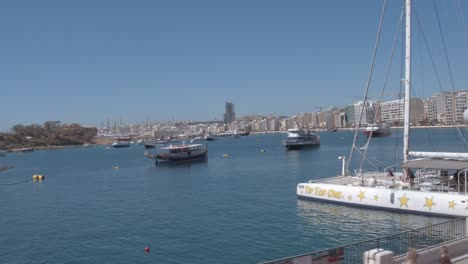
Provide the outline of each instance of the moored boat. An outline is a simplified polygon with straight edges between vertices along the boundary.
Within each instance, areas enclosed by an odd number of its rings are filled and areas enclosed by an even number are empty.
[[[149,155],[147,152],[145,155],[151,158],[155,159],[156,163],[178,162],[185,161],[191,161],[202,160],[207,157],[208,149],[206,144],[201,144],[195,143],[197,144],[189,144],[171,145],[164,147],[158,148],[157,155]]]
[[[389,126],[385,124],[376,124],[374,125],[373,125],[366,127],[363,133],[368,137],[380,137],[387,136],[391,135],[391,130]]]
[[[320,136],[315,133],[310,133],[312,132],[300,129],[295,128],[297,129],[289,129],[287,139],[282,141],[283,146],[287,148],[288,150],[291,149],[299,149],[307,147],[316,146],[320,145]]]
[[[18,151],[23,152],[30,152],[34,151],[34,148],[30,147],[26,147],[18,149]]]
[[[210,135],[207,135],[203,138],[207,141],[214,141],[219,139],[215,137]]]
[[[130,143],[129,139],[118,138],[117,140],[113,142],[112,147],[115,148],[123,148],[130,147]]]

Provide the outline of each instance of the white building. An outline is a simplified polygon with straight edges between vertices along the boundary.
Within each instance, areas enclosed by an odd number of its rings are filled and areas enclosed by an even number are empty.
[[[380,103],[381,118],[382,122],[389,124],[402,123],[404,116],[404,99],[395,100]],[[422,120],[424,116],[424,104],[421,99],[417,98],[410,98],[410,123],[416,124]]]

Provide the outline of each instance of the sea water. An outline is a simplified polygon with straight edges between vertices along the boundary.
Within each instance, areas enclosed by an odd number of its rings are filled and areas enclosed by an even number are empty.
[[[154,161],[144,157],[144,146],[135,144],[128,148],[114,149],[103,146],[38,151],[20,154],[9,153],[6,157],[0,157],[0,165],[11,165],[15,168],[0,173],[0,263],[254,263],[378,237],[447,220],[443,218],[367,210],[296,199],[296,184],[305,181],[338,175],[341,171],[341,162],[337,156],[348,156],[354,133],[350,131],[334,132],[321,132],[321,146],[288,152],[280,145],[286,134],[254,135],[237,138],[224,138],[208,143],[209,151],[207,161],[174,165],[155,166]],[[410,142],[416,150],[466,151],[455,129],[439,129],[414,129]],[[393,130],[392,136],[372,139],[367,151],[372,165],[366,163],[364,167],[382,168],[401,161],[401,130]],[[41,182],[30,181],[33,174],[43,174],[46,178]],[[357,148],[364,146],[367,139],[359,133]],[[352,167],[359,168],[359,159],[355,158]],[[150,254],[143,252],[146,246],[150,247]]]

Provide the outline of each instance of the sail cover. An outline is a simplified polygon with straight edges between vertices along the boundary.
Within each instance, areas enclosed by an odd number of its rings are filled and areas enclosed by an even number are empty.
[[[449,169],[457,170],[468,169],[468,160],[457,160],[437,159],[416,159],[412,160],[409,160],[405,162],[401,165],[402,168],[409,169],[432,169],[451,170]]]

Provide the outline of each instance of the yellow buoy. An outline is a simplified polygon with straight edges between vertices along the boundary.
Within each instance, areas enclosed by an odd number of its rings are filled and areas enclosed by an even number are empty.
[[[32,176],[32,179],[35,181],[41,181],[45,179],[45,176],[43,175],[38,175],[36,174]]]
[[[223,157],[228,157],[230,155],[228,154],[222,154]]]

